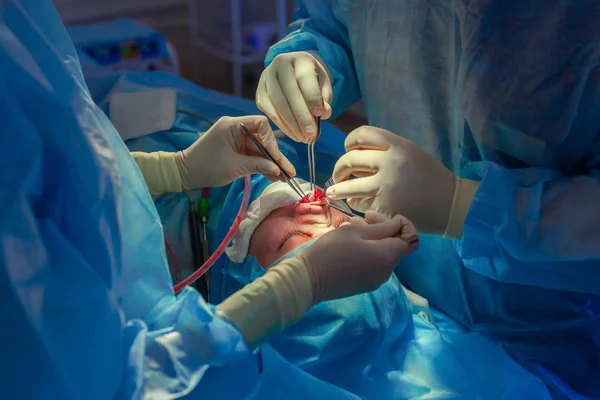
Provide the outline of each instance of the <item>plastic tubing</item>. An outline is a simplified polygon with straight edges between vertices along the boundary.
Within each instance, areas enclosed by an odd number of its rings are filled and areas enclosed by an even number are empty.
[[[194,282],[207,271],[211,268],[214,263],[223,253],[225,249],[229,244],[237,231],[247,209],[250,197],[251,187],[250,177],[246,176],[244,179],[244,192],[243,199],[235,219],[226,236],[216,250],[203,265],[188,277],[174,286],[174,291],[176,295],[187,286]]]

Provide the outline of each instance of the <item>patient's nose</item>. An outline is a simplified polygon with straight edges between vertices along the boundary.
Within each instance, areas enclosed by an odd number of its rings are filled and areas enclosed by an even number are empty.
[[[310,203],[298,203],[295,209],[297,215],[304,216],[322,216],[326,217],[328,214],[327,207],[322,205],[318,202],[314,202]]]
[[[295,209],[296,217],[296,222],[307,234],[314,235],[321,235],[334,228],[332,224],[332,217],[327,206],[323,205],[319,202],[314,202],[312,203],[301,203],[297,205]]]

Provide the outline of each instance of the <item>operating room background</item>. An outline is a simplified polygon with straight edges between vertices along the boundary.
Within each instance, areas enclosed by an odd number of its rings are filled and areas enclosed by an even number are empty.
[[[222,35],[228,31],[225,27],[231,20],[231,2],[227,0],[55,0],[54,3],[66,25],[81,25],[123,17],[131,18],[162,33],[176,48],[179,60],[181,76],[205,88],[233,94],[233,64],[193,45],[190,12],[195,6],[198,11],[196,17],[199,25],[213,35]],[[244,23],[276,21],[276,0],[241,0],[241,18]],[[361,102],[357,104],[349,110],[331,122],[346,133],[367,122]],[[243,67],[244,74],[242,96],[253,100],[258,81],[258,77],[263,66],[261,62]],[[287,23],[291,22],[296,5],[294,0],[286,0]],[[219,23],[206,27],[214,20]]]

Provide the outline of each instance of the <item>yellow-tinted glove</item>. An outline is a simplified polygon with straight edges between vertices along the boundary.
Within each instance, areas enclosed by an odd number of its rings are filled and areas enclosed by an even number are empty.
[[[265,116],[248,116],[246,117],[222,117],[214,125],[186,150],[174,153],[159,152],[155,153],[145,153],[133,152],[132,154],[137,163],[152,194],[208,187],[218,187],[227,185],[236,179],[244,176],[259,173],[271,180],[277,180],[280,173],[279,169],[272,161],[267,160],[240,128],[242,122],[251,132],[256,133],[267,150],[283,167],[292,177],[297,173],[288,159],[280,152],[274,135]]]
[[[297,142],[306,142],[317,133],[315,117],[319,116],[324,120],[332,115],[331,105],[333,93],[330,77],[325,65],[316,53],[301,51],[278,55],[273,61],[263,72],[260,78],[256,94],[256,101],[258,108],[266,114],[284,133]]]
[[[460,238],[469,206],[480,182],[458,178],[441,163],[414,143],[383,129],[365,126],[350,133],[345,142],[346,154],[339,159],[335,166],[333,176],[335,184],[327,189],[327,195],[332,199],[348,199],[348,205],[357,211],[375,210],[388,216],[400,214],[410,219],[421,233],[444,235],[451,238]],[[348,179],[355,175],[357,179]]]

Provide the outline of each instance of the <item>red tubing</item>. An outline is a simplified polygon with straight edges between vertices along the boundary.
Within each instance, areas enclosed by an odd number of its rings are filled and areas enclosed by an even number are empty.
[[[244,192],[243,199],[234,222],[222,242],[216,250],[203,265],[188,277],[174,286],[174,291],[176,295],[185,287],[193,283],[194,282],[207,271],[211,268],[214,263],[222,254],[231,241],[235,233],[236,233],[243,218],[249,202],[251,187],[250,177],[246,176],[244,179]]]

